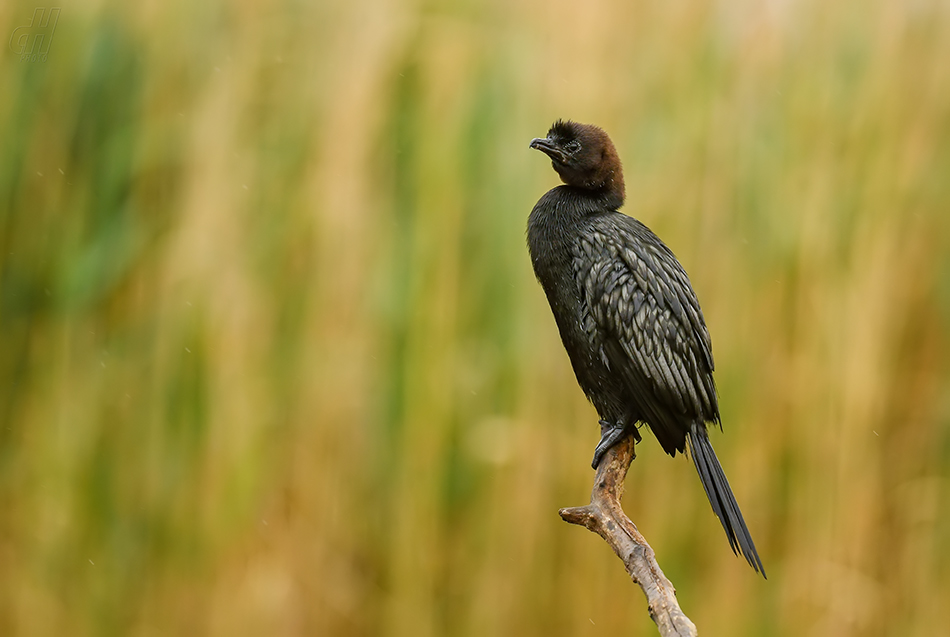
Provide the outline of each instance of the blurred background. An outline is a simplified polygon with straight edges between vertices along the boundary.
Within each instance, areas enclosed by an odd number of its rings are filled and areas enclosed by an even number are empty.
[[[705,635],[933,635],[950,625],[950,12],[948,2],[921,0],[623,2],[357,0],[346,2],[71,2],[62,4],[45,61],[19,55],[37,5],[19,0],[1,5],[0,123],[0,635],[308,635],[371,636],[656,634],[641,594],[603,540],[559,520],[557,508],[587,503],[598,418],[578,389],[526,253],[523,228],[532,204],[558,181],[547,159],[527,146],[559,117],[600,124],[611,134],[625,163],[629,212],[651,226],[675,251],[692,277],[713,336],[724,428],[712,436],[770,576],[766,583],[731,553],[688,458],[669,459],[648,435],[627,479],[626,509],[653,546],[687,613]]]

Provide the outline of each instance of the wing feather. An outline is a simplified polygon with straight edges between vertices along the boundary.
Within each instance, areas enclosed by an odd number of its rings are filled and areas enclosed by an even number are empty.
[[[682,429],[681,438],[692,420],[720,421],[712,372],[714,367],[709,336],[700,307],[685,272],[670,250],[648,229],[633,218],[615,212],[593,218],[590,234],[577,243],[573,261],[575,274],[586,315],[582,320],[586,332],[596,339],[611,369],[618,370],[638,400],[638,408],[660,438],[659,429]],[[674,445],[681,451],[683,442]]]

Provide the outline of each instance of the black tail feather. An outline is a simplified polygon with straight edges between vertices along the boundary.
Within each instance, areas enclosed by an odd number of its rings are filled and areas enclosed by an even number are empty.
[[[765,578],[765,572],[738,505],[708,437],[705,425],[699,424],[691,427],[688,438],[691,455],[703,486],[713,510],[721,522],[733,551],[743,556],[756,572],[760,572]]]

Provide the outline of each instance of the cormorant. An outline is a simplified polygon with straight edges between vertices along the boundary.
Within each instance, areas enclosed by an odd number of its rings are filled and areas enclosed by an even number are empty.
[[[713,510],[720,520],[734,552],[740,552],[756,571],[766,575],[743,517],[707,435],[707,423],[720,424],[711,342],[700,306],[685,271],[668,247],[647,226],[619,211],[625,196],[621,163],[614,145],[602,128],[559,119],[544,138],[534,138],[529,146],[547,154],[564,184],[550,190],[536,203],[528,219],[527,242],[536,277],[543,286],[578,383],[601,417],[602,437],[594,452],[593,465],[595,469],[607,450],[628,434],[640,439],[636,423],[646,423],[666,452],[672,456],[688,448]]]

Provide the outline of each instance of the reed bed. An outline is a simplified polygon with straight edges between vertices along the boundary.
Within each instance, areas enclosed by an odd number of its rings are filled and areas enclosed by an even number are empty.
[[[524,247],[524,223],[534,201],[557,180],[544,158],[526,147],[559,116],[599,124],[611,133],[625,163],[629,212],[665,238],[690,272],[712,331],[724,425],[712,436],[770,576],[765,583],[731,554],[688,459],[669,459],[647,434],[628,478],[626,510],[652,543],[687,612],[705,635],[910,636],[940,634],[950,622],[950,131],[950,6],[939,1],[748,2],[419,2],[379,0],[344,2],[102,2],[63,6],[45,63],[22,61],[9,46],[0,57],[0,552],[0,635],[293,635],[374,636],[655,634],[641,597],[603,542],[558,520],[558,507],[585,503],[592,477],[588,461],[599,434],[595,414],[576,385]],[[29,23],[35,6],[17,0],[0,8],[0,34]]]

